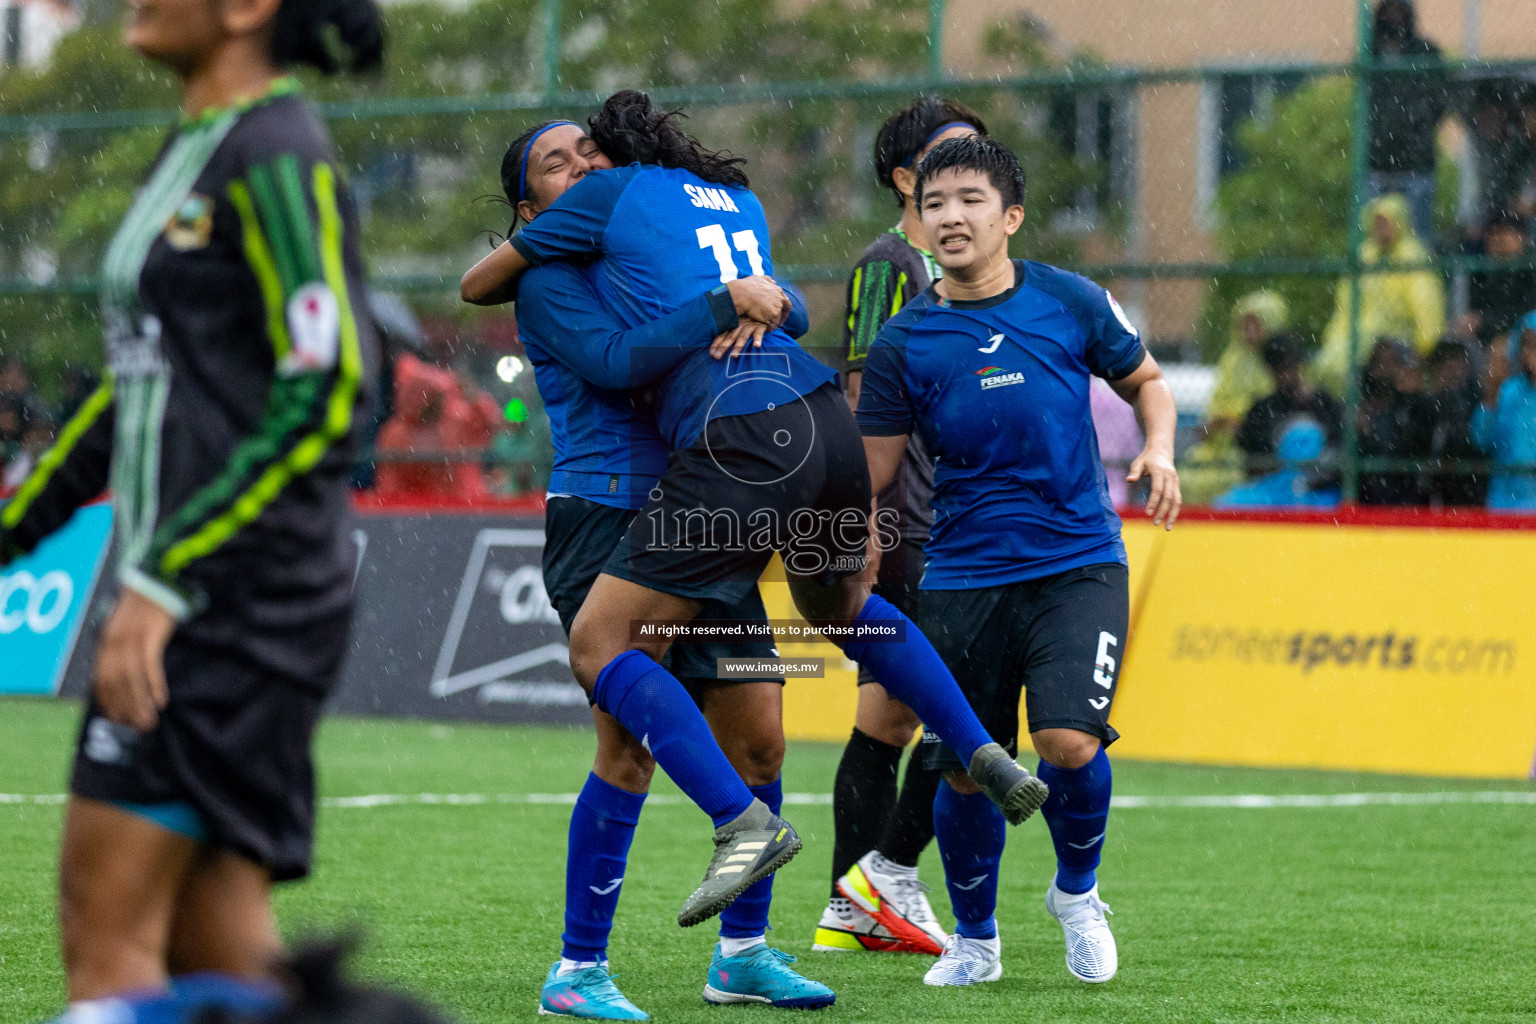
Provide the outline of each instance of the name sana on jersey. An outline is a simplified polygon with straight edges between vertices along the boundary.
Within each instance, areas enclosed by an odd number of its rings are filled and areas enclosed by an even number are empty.
[[[691,184],[684,184],[683,189],[688,195],[693,206],[699,208],[719,210],[739,213],[740,211],[730,196],[728,189],[704,187]]]

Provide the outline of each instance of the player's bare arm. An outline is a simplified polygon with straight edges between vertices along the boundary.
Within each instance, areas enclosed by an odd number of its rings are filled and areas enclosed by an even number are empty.
[[[1177,417],[1177,408],[1169,385],[1154,357],[1148,354],[1131,374],[1111,384],[1115,391],[1134,408],[1146,439],[1145,447],[1130,466],[1126,480],[1134,484],[1145,475],[1151,481],[1146,511],[1155,524],[1171,530],[1181,510],[1182,501],[1178,473],[1174,463],[1174,440]]]
[[[484,306],[498,305],[512,300],[515,295],[517,278],[531,265],[508,241],[500,245],[466,272],[461,279],[461,300],[467,303]]]

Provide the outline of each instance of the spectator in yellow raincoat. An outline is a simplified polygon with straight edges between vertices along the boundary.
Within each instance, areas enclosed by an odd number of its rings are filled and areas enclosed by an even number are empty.
[[[1365,270],[1360,279],[1361,306],[1359,336],[1359,357],[1362,361],[1378,338],[1391,338],[1411,344],[1422,357],[1439,341],[1445,330],[1445,290],[1439,271],[1424,266],[1432,257],[1423,242],[1414,234],[1407,202],[1395,192],[1372,201],[1362,209],[1362,228],[1368,234],[1359,253]],[[1323,344],[1313,364],[1313,379],[1336,395],[1343,396],[1349,374],[1350,284],[1348,276],[1341,278],[1336,291],[1335,312],[1324,333]]]
[[[1260,290],[1241,297],[1233,306],[1228,343],[1218,361],[1216,383],[1205,411],[1201,442],[1185,453],[1186,467],[1181,469],[1185,498],[1192,503],[1207,503],[1244,479],[1244,459],[1234,440],[1236,431],[1253,404],[1273,391],[1273,379],[1261,356],[1266,340],[1289,328],[1289,309],[1283,297],[1274,291]]]

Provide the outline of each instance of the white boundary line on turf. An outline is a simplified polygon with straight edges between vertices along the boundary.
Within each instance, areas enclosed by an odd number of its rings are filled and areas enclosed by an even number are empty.
[[[1112,809],[1207,809],[1335,808],[1377,806],[1473,805],[1478,804],[1536,805],[1536,791],[1368,792],[1315,795],[1297,794],[1280,795],[1248,794],[1194,796],[1146,796],[1126,795],[1112,797]],[[339,809],[362,809],[391,806],[564,805],[575,805],[577,793],[527,794],[419,794],[377,794],[321,798],[321,807]],[[58,805],[67,801],[65,794],[0,794],[0,804]],[[831,805],[832,794],[806,793],[785,793],[784,805]],[[688,804],[684,797],[674,794],[651,795],[646,803],[667,806]]]

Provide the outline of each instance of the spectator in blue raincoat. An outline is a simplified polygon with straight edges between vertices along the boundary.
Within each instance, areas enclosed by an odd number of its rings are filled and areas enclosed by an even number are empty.
[[[1514,357],[1496,348],[1490,353],[1482,406],[1475,413],[1472,424],[1474,441],[1484,451],[1492,455],[1495,468],[1489,487],[1488,508],[1496,510],[1536,511],[1536,444],[1536,314],[1527,314],[1517,326],[1512,340],[1515,346]]]
[[[1281,468],[1277,471],[1232,489],[1217,499],[1213,507],[1221,509],[1292,508],[1336,508],[1340,501],[1340,492],[1336,486],[1317,486],[1318,472],[1305,466],[1322,458],[1328,444],[1327,432],[1314,418],[1303,415],[1293,419],[1281,432],[1276,452]]]

